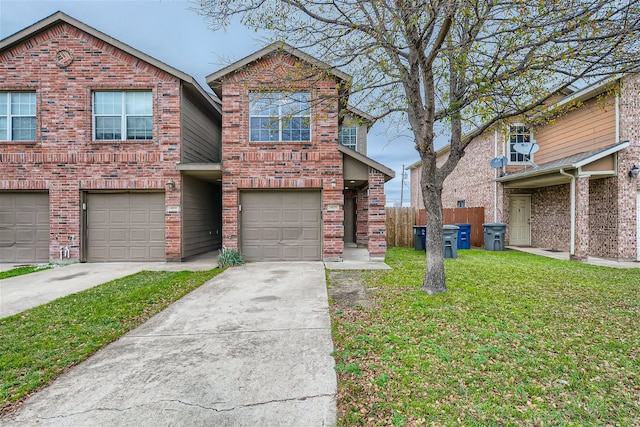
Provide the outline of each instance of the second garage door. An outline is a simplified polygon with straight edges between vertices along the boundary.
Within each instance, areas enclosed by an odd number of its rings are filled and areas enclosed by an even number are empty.
[[[240,193],[241,209],[241,249],[246,259],[254,261],[297,261],[320,260],[322,247],[321,240],[322,233],[321,210],[321,193],[317,191],[244,191]]]
[[[163,193],[89,193],[87,197],[87,260],[91,262],[140,261],[165,261],[165,222],[164,218],[165,204]]]

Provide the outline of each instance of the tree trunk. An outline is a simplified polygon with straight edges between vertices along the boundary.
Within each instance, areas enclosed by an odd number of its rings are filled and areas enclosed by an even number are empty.
[[[427,222],[426,227],[426,272],[422,288],[425,291],[430,294],[435,294],[447,291],[444,263],[443,236],[442,186],[442,182],[438,179],[434,163],[430,168],[426,159],[423,159],[421,183],[424,203],[425,205]]]

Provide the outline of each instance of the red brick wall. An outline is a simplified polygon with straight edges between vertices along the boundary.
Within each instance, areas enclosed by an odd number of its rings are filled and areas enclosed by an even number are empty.
[[[222,86],[223,134],[223,244],[229,248],[239,248],[238,211],[238,190],[253,188],[276,189],[322,189],[323,227],[323,259],[341,259],[344,245],[343,239],[344,231],[343,164],[342,155],[338,150],[338,95],[336,83],[332,78],[309,78],[310,70],[300,61],[282,52],[275,52],[252,64],[225,77]],[[249,143],[249,92],[258,90],[283,91],[310,91],[312,98],[311,141],[303,143]],[[327,211],[327,205],[337,205],[341,208],[336,211]],[[331,185],[334,179],[337,186]]]
[[[386,210],[385,212],[386,197],[384,193],[384,175],[372,168],[369,168],[369,194],[368,198],[369,202],[368,213],[368,248],[370,258],[384,260],[386,251]]]
[[[58,259],[60,246],[70,246],[72,261],[80,258],[80,191],[85,190],[165,190],[167,181],[174,180],[180,189],[180,174],[175,169],[180,153],[180,80],[141,61],[67,24],[61,24],[42,33],[22,44],[0,53],[0,91],[35,90],[37,107],[36,143],[0,142],[0,190],[48,189],[50,197],[50,256],[52,260]],[[152,91],[154,118],[153,140],[142,142],[92,142],[92,125],[91,94],[93,90],[122,90],[145,89]],[[168,260],[180,258],[181,244],[181,212],[166,214],[166,256]],[[56,53],[64,48],[73,54],[74,61],[68,67],[62,68],[56,64]],[[181,206],[180,191],[166,191],[166,206]]]

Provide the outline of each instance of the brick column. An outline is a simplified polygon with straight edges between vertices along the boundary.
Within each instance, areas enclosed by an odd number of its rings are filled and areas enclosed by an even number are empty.
[[[575,261],[587,261],[589,250],[590,229],[589,228],[589,177],[577,177],[576,182],[575,219],[575,249],[571,259]]]
[[[368,246],[368,197],[366,191],[361,191],[357,193],[356,206],[356,242],[358,247]]]
[[[369,168],[368,226],[368,237],[369,235],[368,246],[369,256],[371,260],[384,260],[386,253],[386,213],[385,211],[386,197],[384,193],[384,175],[380,172],[372,168]]]

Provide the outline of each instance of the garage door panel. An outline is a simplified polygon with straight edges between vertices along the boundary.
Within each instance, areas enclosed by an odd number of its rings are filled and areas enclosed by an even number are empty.
[[[240,197],[242,206],[241,217],[241,248],[247,260],[277,261],[288,260],[321,260],[321,193],[316,191],[242,191]]]
[[[17,193],[0,193],[0,262],[49,262],[49,197],[47,193],[33,193],[29,192]]]
[[[288,228],[288,227],[282,229],[282,239],[285,240],[298,240],[300,237],[300,229],[296,227],[297,228]]]
[[[87,195],[87,236],[87,257],[89,261],[165,261],[165,232],[164,215],[165,209],[163,193],[91,193]]]

